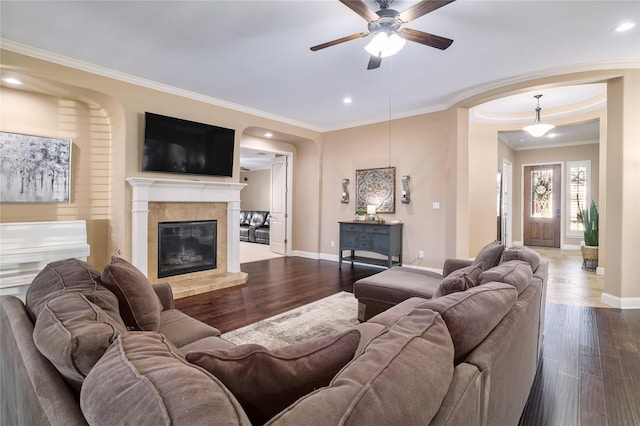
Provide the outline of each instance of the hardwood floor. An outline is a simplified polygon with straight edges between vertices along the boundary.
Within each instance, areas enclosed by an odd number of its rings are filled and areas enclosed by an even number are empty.
[[[626,310],[554,304],[547,303],[546,308],[546,325],[541,360],[528,402],[521,420],[521,425],[595,425],[599,426],[640,425],[640,310]]]
[[[346,262],[340,270],[336,262],[295,257],[283,257],[279,258],[241,264],[241,270],[249,274],[249,279],[246,285],[224,289],[175,300],[176,307],[187,314],[217,328],[223,333],[261,320],[312,302],[342,291],[352,292],[353,283],[359,279],[380,272],[382,269],[355,265],[352,269]]]
[[[547,303],[545,334],[540,365],[529,399],[521,420],[521,425],[596,425],[601,426],[640,425],[640,310],[623,310]],[[351,291],[353,283],[360,278],[377,273],[380,269],[361,266],[339,268],[335,262],[288,257],[242,264],[242,270],[249,273],[249,281],[246,285],[176,300],[176,308],[225,332],[244,326],[341,291]]]

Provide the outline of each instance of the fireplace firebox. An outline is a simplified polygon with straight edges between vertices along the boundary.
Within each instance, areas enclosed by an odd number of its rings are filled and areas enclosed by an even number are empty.
[[[158,277],[160,278],[195,272],[213,269],[217,269],[217,220],[212,220],[201,221],[162,222],[158,224]]]

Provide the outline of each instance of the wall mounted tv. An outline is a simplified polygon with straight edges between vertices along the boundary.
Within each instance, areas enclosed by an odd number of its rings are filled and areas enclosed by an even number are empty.
[[[143,150],[142,171],[209,175],[214,176],[232,177],[233,169],[235,130],[146,112]]]

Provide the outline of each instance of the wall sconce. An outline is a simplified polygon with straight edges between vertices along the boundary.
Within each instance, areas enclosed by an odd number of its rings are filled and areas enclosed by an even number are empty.
[[[401,202],[405,204],[409,204],[410,202],[410,193],[409,186],[410,176],[406,175],[402,177],[402,184],[403,188],[401,196]]]
[[[341,198],[341,203],[349,203],[349,196],[348,189],[347,187],[350,182],[350,180],[348,179],[342,179],[342,184],[343,190]]]

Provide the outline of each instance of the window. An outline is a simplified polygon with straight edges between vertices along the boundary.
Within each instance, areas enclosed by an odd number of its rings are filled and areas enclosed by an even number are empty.
[[[553,218],[553,200],[552,196],[554,188],[553,187],[553,169],[547,170],[535,170],[531,172],[531,212],[529,216],[539,218]]]
[[[590,170],[590,160],[583,161],[567,162],[568,183],[567,200],[568,211],[567,218],[568,222],[566,227],[568,236],[579,238],[583,236],[583,226],[579,210],[588,208],[590,201],[590,187],[591,183]]]

